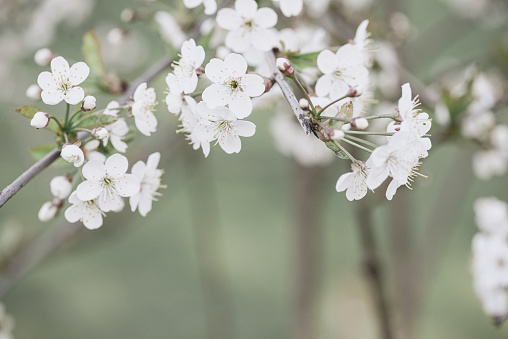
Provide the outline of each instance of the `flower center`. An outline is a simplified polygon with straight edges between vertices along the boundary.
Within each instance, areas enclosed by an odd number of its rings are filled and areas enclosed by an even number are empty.
[[[229,86],[233,88],[234,89],[236,89],[239,85],[239,83],[235,80],[233,80],[229,82]]]
[[[60,87],[59,89],[64,92],[65,95],[66,93],[66,92],[72,88],[72,86],[69,81],[69,80],[65,78],[62,75],[59,86]]]

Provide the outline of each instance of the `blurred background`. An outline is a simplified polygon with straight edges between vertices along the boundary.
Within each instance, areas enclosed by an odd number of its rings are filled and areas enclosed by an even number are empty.
[[[269,122],[274,110],[266,108],[253,112],[251,119],[257,126],[256,136],[242,139],[243,146],[240,154],[227,155],[215,146],[207,160],[175,132],[177,122],[164,105],[165,72],[150,84],[158,93],[158,130],[151,138],[137,137],[129,154],[130,165],[157,150],[162,154],[160,167],[164,169],[162,196],[145,219],[136,213],[109,214],[103,227],[95,231],[79,230],[40,263],[53,242],[65,237],[69,226],[62,216],[49,223],[41,223],[36,216],[41,204],[50,199],[49,180],[65,169],[56,163],[34,179],[0,210],[0,265],[17,273],[17,265],[28,265],[30,271],[17,282],[4,270],[0,284],[1,300],[15,320],[14,338],[197,338],[303,338],[301,326],[311,327],[312,338],[380,339],[375,303],[362,266],[364,256],[358,219],[368,214],[375,232],[392,321],[398,338],[507,338],[508,327],[494,328],[474,294],[470,274],[471,240],[476,231],[471,204],[479,196],[495,196],[508,201],[507,175],[481,182],[472,175],[470,146],[462,141],[448,140],[433,148],[420,170],[430,178],[417,181],[412,192],[401,187],[392,202],[385,201],[383,191],[360,202],[350,202],[334,188],[337,179],[350,165],[338,159],[324,166],[304,166],[276,151]],[[35,130],[14,109],[33,102],[24,93],[44,69],[32,62],[35,50],[47,46],[69,60],[81,61],[81,38],[90,27],[96,29],[109,70],[117,71],[121,79],[133,80],[163,56],[174,52],[160,38],[157,25],[151,20],[125,24],[119,16],[127,6],[148,11],[182,9],[177,1],[83,0],[61,1],[1,0],[0,5],[0,160],[0,187],[4,187],[35,161],[27,151],[34,146],[53,142],[51,133]],[[334,2],[332,7],[357,24],[368,17],[373,37],[397,35],[397,27],[406,27],[404,41],[396,47],[415,91],[440,80],[443,73],[461,69],[473,63],[504,78],[508,70],[508,33],[505,2],[489,0],[365,1]],[[130,35],[118,45],[106,36],[115,27],[127,28]],[[104,105],[115,96],[97,95],[99,105]],[[397,91],[390,99],[393,103],[401,95]]]

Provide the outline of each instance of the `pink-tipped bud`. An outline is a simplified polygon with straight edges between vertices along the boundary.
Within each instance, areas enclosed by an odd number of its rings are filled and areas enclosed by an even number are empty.
[[[103,127],[97,127],[99,128],[94,128],[91,133],[91,136],[96,139],[98,140],[102,140],[108,137],[109,133],[107,129]]]
[[[84,111],[88,111],[92,110],[96,108],[96,98],[93,96],[86,96],[83,100],[82,104],[81,105],[81,109]]]
[[[57,56],[54,52],[47,48],[44,48],[37,50],[34,56],[34,60],[36,64],[40,66],[45,67],[50,65],[52,59]]]
[[[351,121],[351,126],[357,129],[362,130],[368,128],[369,124],[368,120],[364,118],[353,118]]]
[[[299,105],[302,110],[307,111],[308,111],[310,106],[309,101],[305,98],[301,98],[299,101]]]
[[[344,139],[345,135],[344,131],[337,129],[333,129],[329,131],[329,134],[331,139],[336,141],[340,141],[340,140]]]
[[[41,98],[42,89],[36,84],[31,84],[27,89],[25,93],[25,95],[29,98],[33,100],[40,100]]]
[[[357,86],[357,87],[350,88],[347,94],[347,97],[358,97],[362,95],[363,93],[363,92],[362,88]]]
[[[276,63],[277,67],[282,73],[284,75],[288,77],[294,75],[295,70],[294,69],[291,65],[290,61],[288,59],[284,58],[277,58]]]
[[[30,125],[33,127],[38,129],[46,127],[49,123],[50,117],[47,113],[38,111],[31,120]]]
[[[265,87],[265,93],[269,91],[271,91],[269,90],[273,87],[274,81],[271,79],[267,78],[263,78]]]

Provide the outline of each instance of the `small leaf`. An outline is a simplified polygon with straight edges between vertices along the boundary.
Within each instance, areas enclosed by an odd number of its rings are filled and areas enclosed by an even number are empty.
[[[56,146],[53,142],[53,144],[47,144],[36,146],[29,150],[30,155],[37,161],[41,159],[56,148]],[[68,164],[62,158],[58,158],[53,164],[60,166]]]
[[[95,32],[91,29],[83,36],[82,49],[82,53],[86,62],[94,74],[100,76],[105,76],[106,70],[103,59],[101,53],[100,44]]]
[[[314,53],[296,54],[288,54],[288,57],[291,59],[297,59],[306,61],[310,62],[315,63],[317,62],[317,58],[320,52],[312,52]]]
[[[106,126],[115,122],[118,120],[117,118],[112,116],[100,114],[93,114],[88,116],[81,119],[74,127],[89,129]]]
[[[42,110],[35,106],[31,105],[25,105],[15,110],[19,113],[29,119],[32,119],[37,112],[42,111]],[[57,124],[54,120],[50,120],[49,124],[44,128],[51,131],[57,134],[59,133],[59,129]]]

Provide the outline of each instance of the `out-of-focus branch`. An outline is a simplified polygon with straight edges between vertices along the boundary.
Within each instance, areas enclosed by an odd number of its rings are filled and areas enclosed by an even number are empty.
[[[7,186],[0,192],[0,208],[29,182],[41,172],[59,158],[60,151],[57,147],[40,160],[38,161]],[[133,94],[135,90],[141,83],[150,81],[161,72],[170,66],[172,60],[166,57],[164,57],[137,79],[133,81],[124,93],[118,100],[120,105],[124,105]]]
[[[374,300],[378,318],[380,323],[382,339],[393,339],[394,335],[391,321],[391,317],[382,274],[381,264],[375,239],[372,218],[372,212],[368,205],[362,200],[357,211],[357,217],[361,240],[364,258],[364,265],[365,273],[369,281]]]
[[[271,51],[267,53],[267,61],[271,71],[273,80],[278,84],[284,96],[288,102],[293,112],[307,135],[311,133],[310,123],[309,125],[310,118],[305,115],[298,102],[294,94],[288,84],[285,80],[283,76],[278,69],[275,62],[275,54]]]

